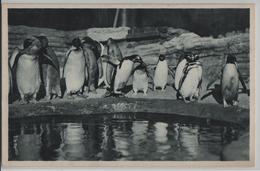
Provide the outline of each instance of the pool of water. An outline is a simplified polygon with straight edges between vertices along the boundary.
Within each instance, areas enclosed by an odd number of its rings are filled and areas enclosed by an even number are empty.
[[[229,124],[194,118],[181,118],[173,115],[151,114],[140,113],[134,114],[122,114],[117,114],[101,115],[101,114],[85,116],[64,116],[15,119],[9,120],[9,160],[64,160],[75,161],[84,160],[88,161],[105,160],[109,161],[114,160],[125,160],[129,161],[138,160],[144,160],[148,161],[155,160],[175,161],[212,160],[217,161],[222,160],[222,155],[223,147],[238,137],[240,130],[237,126]]]

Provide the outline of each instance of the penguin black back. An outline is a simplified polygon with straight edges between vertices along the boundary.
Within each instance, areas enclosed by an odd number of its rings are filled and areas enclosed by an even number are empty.
[[[92,49],[97,59],[101,56],[101,47],[100,43],[87,36],[83,38],[83,42],[81,43],[86,43],[91,45],[91,49]]]

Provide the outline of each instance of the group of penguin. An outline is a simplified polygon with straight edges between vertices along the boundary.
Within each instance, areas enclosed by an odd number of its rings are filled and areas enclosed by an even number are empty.
[[[50,99],[58,97],[65,97],[72,98],[76,96],[88,97],[85,95],[90,92],[96,93],[96,89],[104,83],[107,90],[104,97],[114,96],[119,97],[124,96],[123,90],[127,85],[127,83],[132,75],[133,81],[132,87],[134,96],[141,90],[147,96],[149,76],[153,81],[153,90],[156,91],[158,89],[165,91],[169,71],[174,76],[174,87],[177,92],[177,98],[188,102],[198,100],[200,95],[202,80],[202,65],[199,59],[198,55],[187,53],[181,57],[175,71],[175,76],[168,66],[165,55],[159,54],[158,61],[152,78],[148,71],[147,65],[139,55],[123,56],[117,42],[110,37],[105,45],[87,36],[80,39],[79,37],[75,38],[69,43],[67,43],[70,47],[65,56],[66,56],[62,72],[60,74],[60,68],[58,59],[54,51],[49,45],[47,36],[41,35],[39,36],[33,36],[25,39],[21,48],[15,48],[12,54],[9,58],[9,95],[15,92],[15,88],[19,93],[21,103],[37,102],[36,101],[40,87],[43,84],[45,92],[45,98]],[[228,54],[225,65],[222,70],[221,89],[224,107],[231,105],[237,105],[238,99],[239,79],[244,87],[245,85],[238,69],[236,58],[233,54]],[[61,88],[61,78],[65,79],[66,88],[63,94]]]

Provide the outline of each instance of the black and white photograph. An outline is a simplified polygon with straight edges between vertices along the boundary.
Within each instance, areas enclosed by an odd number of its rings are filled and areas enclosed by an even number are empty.
[[[1,136],[7,149],[2,151],[6,156],[6,162],[50,161],[84,162],[95,161],[119,161],[163,161],[172,162],[185,161],[189,162],[212,161],[224,166],[223,161],[248,166],[254,162],[254,132],[252,124],[252,101],[254,82],[251,77],[254,58],[252,38],[254,31],[252,24],[253,4],[237,6],[227,5],[220,8],[213,5],[204,8],[188,6],[175,7],[173,4],[168,6],[159,6],[129,7],[125,6],[91,7],[86,6],[68,7],[40,7],[6,6],[6,36],[7,40],[5,60],[2,64],[6,86],[2,89],[8,112],[2,113],[6,117],[2,121],[6,126],[6,135]]]

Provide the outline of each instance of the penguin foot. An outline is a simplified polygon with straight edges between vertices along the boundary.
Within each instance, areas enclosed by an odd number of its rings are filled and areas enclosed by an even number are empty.
[[[48,96],[48,95],[44,97],[43,100],[46,101],[51,100],[51,96]]]
[[[137,89],[133,89],[133,95],[136,96],[138,92],[138,90]]]
[[[34,104],[38,103],[37,102],[37,100],[33,98],[31,102]]]
[[[67,94],[66,99],[70,99],[71,100],[75,98],[75,97],[71,95],[68,95]]]
[[[20,105],[24,105],[29,103],[30,102],[24,99],[23,98],[20,102]]]
[[[125,97],[127,97],[122,93],[112,93],[112,97],[120,98]]]
[[[226,108],[230,106],[228,104],[224,104],[224,108]]]
[[[223,102],[224,108],[228,107],[229,106],[224,98],[223,97]]]
[[[189,98],[190,97],[187,97],[183,98],[183,99],[185,103],[190,103],[192,101],[188,100]]]
[[[92,90],[91,93],[96,94],[97,94],[96,88],[95,90]]]
[[[86,99],[88,96],[84,94],[77,94],[78,99],[79,98],[83,98]]]
[[[233,101],[233,106],[237,106],[238,105],[238,101]]]

